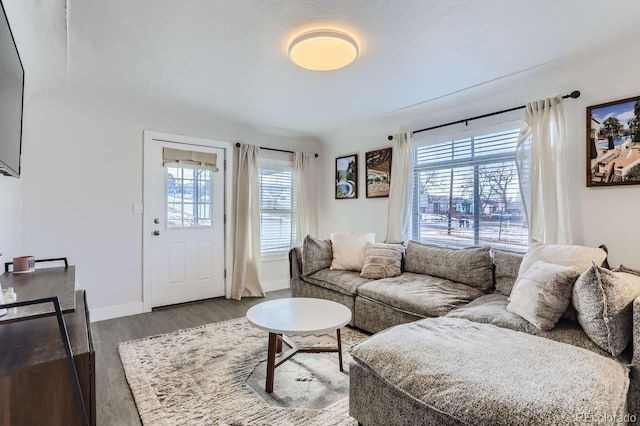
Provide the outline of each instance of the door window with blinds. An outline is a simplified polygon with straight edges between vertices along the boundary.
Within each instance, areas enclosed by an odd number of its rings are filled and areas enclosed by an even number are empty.
[[[515,161],[515,152],[519,129],[506,131],[418,147],[414,151],[414,179],[413,238],[419,241],[455,247],[490,245],[494,247],[525,251],[528,245],[528,229],[519,187],[518,173]]]
[[[279,255],[285,255],[289,250],[295,238],[294,193],[293,169],[291,163],[264,161],[259,164],[258,186],[260,214],[260,236],[261,252],[262,256]]]

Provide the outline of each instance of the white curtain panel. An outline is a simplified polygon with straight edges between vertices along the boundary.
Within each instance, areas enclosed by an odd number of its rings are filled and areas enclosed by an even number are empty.
[[[239,300],[243,297],[263,297],[264,293],[259,281],[260,267],[260,232],[258,186],[258,156],[259,148],[255,146],[242,144],[238,151],[238,172],[236,184],[236,190],[234,242],[234,253],[231,295],[233,299]]]
[[[385,241],[389,243],[406,241],[410,238],[411,232],[411,210],[413,194],[413,157],[412,134],[411,132],[400,133],[395,135],[392,154],[391,177],[389,197],[387,225],[387,233]]]
[[[317,219],[316,192],[314,181],[315,175],[315,159],[313,154],[296,152],[294,155],[294,181],[295,195],[294,193],[296,225],[295,239],[292,246],[301,246],[305,236],[310,235],[317,236]]]
[[[566,148],[565,123],[562,97],[533,102],[527,105],[516,151],[516,157],[521,191],[528,223],[530,239],[553,244],[571,244],[572,240],[566,171]]]

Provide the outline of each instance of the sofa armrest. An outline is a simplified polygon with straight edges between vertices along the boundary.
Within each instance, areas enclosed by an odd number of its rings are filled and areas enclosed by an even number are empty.
[[[290,272],[290,279],[299,279],[302,275],[302,247],[295,247],[290,250],[289,254]]]
[[[632,344],[632,365],[637,368],[640,368],[640,296],[634,300],[633,305]]]
[[[629,376],[630,380],[629,389],[627,399],[627,408],[629,413],[637,416],[640,415],[640,296],[633,301],[632,332],[632,357]]]

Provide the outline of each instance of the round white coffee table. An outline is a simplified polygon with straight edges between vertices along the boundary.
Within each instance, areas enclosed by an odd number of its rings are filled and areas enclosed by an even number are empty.
[[[269,332],[266,383],[266,393],[273,392],[275,368],[281,365],[297,353],[316,353],[337,352],[339,359],[339,369],[343,372],[342,359],[340,328],[349,323],[352,317],[350,309],[339,303],[322,299],[308,298],[287,298],[263,302],[249,309],[246,315],[248,321],[256,327]],[[337,347],[299,347],[285,335],[303,335],[328,333],[336,330],[337,342]],[[283,341],[290,349],[282,354]]]

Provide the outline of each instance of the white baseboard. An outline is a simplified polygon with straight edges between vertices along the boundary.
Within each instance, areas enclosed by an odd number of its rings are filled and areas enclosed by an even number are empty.
[[[264,291],[267,292],[284,289],[288,289],[290,287],[290,283],[288,279],[284,279],[286,280],[280,280],[268,282],[265,282],[261,283],[261,285]]]
[[[90,318],[91,322],[95,322],[115,318],[144,313],[143,302],[136,302],[135,303],[131,303],[109,306],[101,308],[90,309]]]
[[[121,317],[143,313],[144,309],[143,302],[135,302],[126,304],[116,305],[99,308],[90,309],[90,316],[91,322],[96,322]],[[289,280],[285,279],[286,280],[279,280],[261,283],[262,287],[265,292],[268,292],[277,290],[288,289],[290,285]]]

